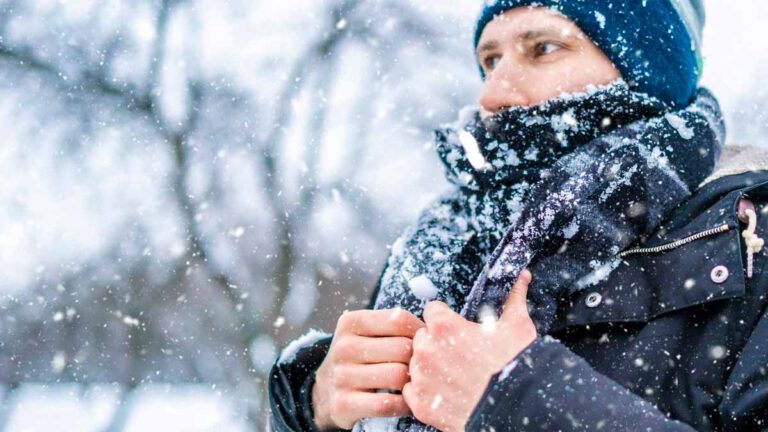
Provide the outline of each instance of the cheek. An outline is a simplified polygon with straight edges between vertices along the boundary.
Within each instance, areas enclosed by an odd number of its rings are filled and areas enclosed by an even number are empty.
[[[573,92],[586,87],[581,85],[574,79],[573,72],[570,67],[560,63],[539,72],[529,83],[527,90],[531,104],[539,104],[544,102],[549,99],[557,97],[564,92]]]
[[[576,56],[569,62],[569,74],[567,80],[567,84],[575,91],[586,88],[589,84],[596,85],[605,85],[621,77],[621,75],[608,58],[603,55],[596,48],[593,50],[588,50],[584,55]]]
[[[619,78],[620,74],[607,59],[596,60],[582,56],[578,56],[568,61],[559,62],[542,73],[537,80],[537,85],[532,86],[536,93],[537,99],[541,102],[549,98],[556,97],[562,93],[584,92],[589,85],[606,85]]]

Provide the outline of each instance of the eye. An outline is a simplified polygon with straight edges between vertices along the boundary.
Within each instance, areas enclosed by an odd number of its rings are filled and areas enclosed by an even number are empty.
[[[483,65],[488,72],[493,71],[498,64],[501,59],[501,56],[497,55],[487,55],[483,60]]]
[[[547,55],[555,52],[563,48],[558,44],[551,42],[542,42],[536,44],[534,49],[536,57]]]

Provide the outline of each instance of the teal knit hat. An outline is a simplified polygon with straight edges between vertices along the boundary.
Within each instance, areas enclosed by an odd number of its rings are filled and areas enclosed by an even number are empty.
[[[486,0],[476,26],[474,44],[476,49],[486,24],[496,17],[513,8],[524,6],[543,6],[558,11],[572,20],[612,61],[622,74],[623,78],[636,90],[650,94],[673,106],[684,106],[689,104],[693,97],[703,70],[702,35],[706,16],[702,0]]]

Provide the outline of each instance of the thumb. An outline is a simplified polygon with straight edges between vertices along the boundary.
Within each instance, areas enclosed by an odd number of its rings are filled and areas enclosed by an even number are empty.
[[[528,315],[527,302],[527,294],[529,285],[532,279],[532,274],[528,269],[524,269],[520,274],[517,280],[513,286],[504,305],[501,318],[502,320],[506,317],[521,314]]]

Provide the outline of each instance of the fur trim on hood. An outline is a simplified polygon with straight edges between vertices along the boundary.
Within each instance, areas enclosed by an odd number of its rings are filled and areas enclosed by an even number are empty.
[[[703,182],[701,186],[720,178],[731,175],[754,171],[768,171],[768,148],[763,146],[747,145],[726,145],[723,149],[723,154],[716,165],[714,173]]]

